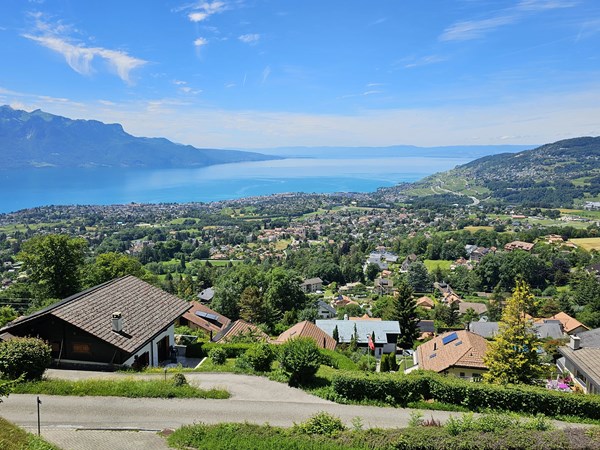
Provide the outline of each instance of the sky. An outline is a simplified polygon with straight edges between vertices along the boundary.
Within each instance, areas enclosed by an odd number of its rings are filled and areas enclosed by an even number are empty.
[[[28,111],[38,109],[76,119],[92,119],[121,124],[135,136],[158,136],[199,147],[253,149],[286,146],[340,146],[540,144],[582,135],[600,135],[600,0],[224,0],[195,2],[183,0],[1,0],[0,5],[0,103]]]

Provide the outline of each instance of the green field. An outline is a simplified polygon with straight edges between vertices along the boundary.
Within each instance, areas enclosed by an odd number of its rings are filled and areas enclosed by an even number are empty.
[[[463,229],[472,233],[477,232],[475,231],[481,230],[492,231],[494,228],[491,226],[467,226]]]
[[[600,238],[574,238],[569,240],[583,249],[588,251],[595,250],[600,250]]]
[[[454,262],[450,260],[425,260],[424,263],[427,269],[430,273],[434,271],[438,267],[442,270],[450,270],[450,266]]]

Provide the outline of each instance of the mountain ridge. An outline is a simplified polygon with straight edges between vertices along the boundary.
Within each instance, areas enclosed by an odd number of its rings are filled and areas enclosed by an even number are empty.
[[[164,138],[136,137],[126,132],[120,123],[107,124],[96,120],[71,119],[48,113],[38,109],[31,112],[15,109],[5,105],[0,107],[0,155],[3,159],[2,168],[7,169],[42,167],[80,168],[85,167],[114,167],[165,168],[200,167],[225,163],[279,159],[279,156],[244,151],[197,148],[190,145],[178,144]]]

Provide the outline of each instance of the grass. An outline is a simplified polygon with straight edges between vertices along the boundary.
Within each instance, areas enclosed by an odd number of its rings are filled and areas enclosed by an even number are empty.
[[[477,232],[475,231],[481,230],[492,231],[494,228],[491,226],[467,226],[463,229],[472,233]]]
[[[189,385],[175,386],[171,380],[136,380],[132,379],[116,380],[96,380],[92,379],[75,381],[61,380],[46,380],[22,383],[16,385],[13,391],[16,394],[36,394],[70,396],[111,396],[133,398],[199,398],[222,399],[229,398],[229,394],[226,390],[215,389],[205,390]]]
[[[277,241],[275,245],[275,250],[279,250],[279,251],[287,249],[287,247],[291,244],[292,240],[293,239],[283,239],[278,241]]]
[[[574,238],[569,241],[584,249],[588,251],[595,250],[600,250],[600,238]]]
[[[0,417],[0,448],[3,450],[59,450],[59,448],[45,441],[39,437],[29,433]]]
[[[446,260],[425,260],[424,263],[427,269],[430,273],[435,270],[438,266],[441,270],[450,270],[450,267],[453,262],[454,261]]]

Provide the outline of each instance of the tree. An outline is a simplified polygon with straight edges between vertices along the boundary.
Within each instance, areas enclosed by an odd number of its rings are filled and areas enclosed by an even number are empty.
[[[407,280],[410,285],[412,289],[418,292],[423,292],[431,290],[431,280],[427,269],[422,261],[417,261],[409,265],[407,276]]]
[[[333,330],[332,336],[335,340],[338,344],[339,342],[339,333],[338,326],[336,325]]]
[[[18,337],[0,343],[0,372],[4,378],[15,379],[22,377],[26,380],[36,380],[40,379],[45,371],[51,364],[51,349],[49,345],[40,339],[31,337]]]
[[[529,286],[523,281],[518,281],[511,297],[507,300],[499,326],[499,331],[494,341],[489,344],[488,349],[484,357],[484,361],[489,370],[484,375],[484,379],[490,382],[503,384],[510,383],[530,383],[541,375],[542,370],[537,351],[541,344],[532,328],[532,322],[526,318],[525,314],[535,297],[530,293]]]
[[[374,281],[377,276],[379,273],[380,269],[378,265],[374,263],[369,263],[366,268],[365,271],[365,275],[368,280],[373,281]]]
[[[138,260],[130,256],[114,252],[109,252],[98,255],[93,265],[89,266],[87,281],[90,286],[94,286],[110,280],[128,275],[132,275],[142,279],[147,278],[148,274],[144,269]]]
[[[412,348],[414,341],[420,334],[418,326],[419,318],[416,312],[416,302],[413,298],[413,291],[410,285],[405,282],[401,281],[397,287],[398,296],[395,300],[394,309],[390,319],[398,321],[400,326],[400,334],[398,342],[398,346],[405,349]]]
[[[262,323],[264,318],[264,313],[263,300],[261,297],[259,289],[254,286],[249,286],[242,292],[239,303],[240,312],[239,314],[240,318],[250,323],[257,324]]]
[[[81,284],[81,275],[87,243],[83,238],[71,238],[66,235],[52,235],[37,236],[24,243],[21,252],[17,255],[17,259],[22,261],[31,281],[35,284],[36,289],[43,298],[65,298],[79,291]]]
[[[17,318],[18,316],[17,312],[11,307],[9,306],[3,306],[5,307],[0,307],[0,327],[2,327],[9,322],[10,322]]]
[[[296,338],[288,341],[280,346],[278,354],[278,359],[282,370],[289,374],[289,385],[294,386],[309,381],[316,373],[320,366],[322,359],[319,349],[313,339],[309,338]]]

